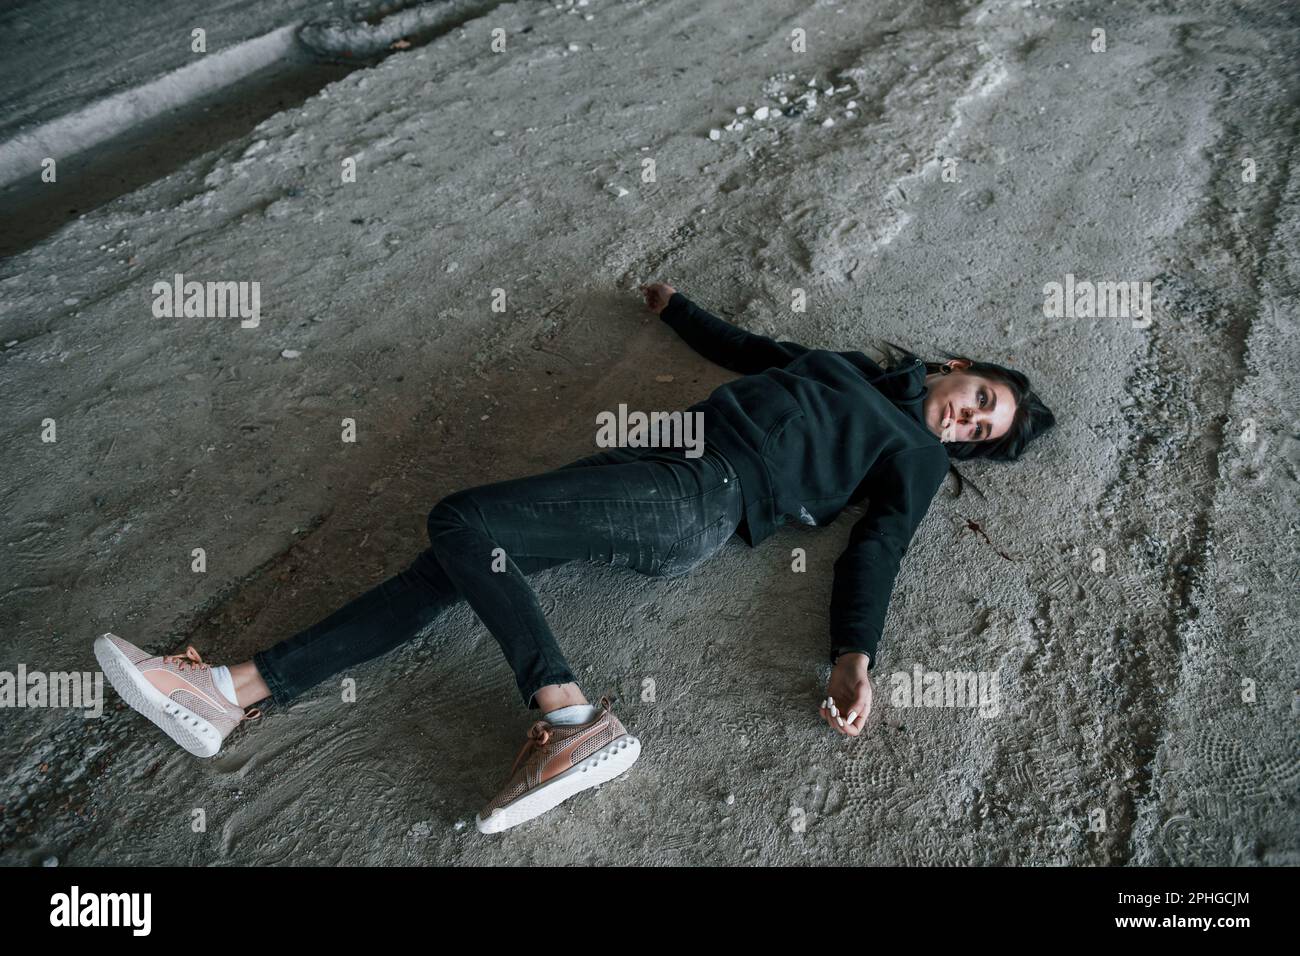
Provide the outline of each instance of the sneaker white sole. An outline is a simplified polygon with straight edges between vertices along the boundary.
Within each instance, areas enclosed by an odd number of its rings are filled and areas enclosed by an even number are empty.
[[[146,717],[186,750],[199,757],[212,757],[221,749],[222,737],[217,728],[208,720],[162,694],[112,641],[102,635],[94,643],[94,653],[109,683],[131,707]]]
[[[476,815],[476,824],[479,831],[485,833],[501,832],[542,814],[579,792],[599,785],[627,771],[638,759],[641,749],[640,740],[629,734],[624,734],[577,764],[506,806],[493,811],[486,820]]]

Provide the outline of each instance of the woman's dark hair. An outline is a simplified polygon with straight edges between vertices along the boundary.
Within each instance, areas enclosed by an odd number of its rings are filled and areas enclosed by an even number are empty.
[[[965,372],[1002,382],[1011,393],[1016,405],[1016,412],[1006,434],[996,440],[946,443],[944,447],[952,461],[982,458],[1008,462],[1020,457],[1028,443],[1055,425],[1054,415],[1031,388],[1029,380],[1024,374],[994,363],[977,361],[946,353],[945,362],[924,362],[927,374],[943,372],[946,361],[955,359],[971,363]],[[891,368],[921,360],[910,351],[886,341],[888,360]],[[951,464],[950,469],[957,480],[957,495],[961,494],[964,483],[969,481]],[[972,481],[977,493],[982,494]]]

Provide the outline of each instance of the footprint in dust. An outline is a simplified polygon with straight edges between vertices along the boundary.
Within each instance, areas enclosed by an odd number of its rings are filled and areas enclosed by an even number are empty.
[[[1300,778],[1300,758],[1294,755],[1268,755],[1260,752],[1258,744],[1233,737],[1215,728],[1211,728],[1195,741],[1194,747],[1206,766],[1212,769],[1215,779],[1228,791],[1242,798],[1263,797],[1279,799],[1288,794]]]
[[[845,784],[840,780],[825,773],[817,773],[804,782],[791,802],[791,807],[801,809],[809,818],[836,816],[846,806],[848,793]]]
[[[1177,814],[1166,821],[1160,832],[1160,840],[1172,863],[1186,865],[1194,861],[1205,861],[1213,858],[1213,848],[1204,831],[1204,826],[1188,814]]]

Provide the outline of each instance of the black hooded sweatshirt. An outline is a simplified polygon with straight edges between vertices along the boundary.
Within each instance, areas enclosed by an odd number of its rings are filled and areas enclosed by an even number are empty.
[[[703,413],[705,439],[726,456],[738,473],[745,509],[737,533],[753,548],[790,520],[819,527],[831,523],[845,507],[867,497],[866,512],[852,528],[847,547],[835,563],[830,614],[830,661],[847,651],[865,651],[874,667],[893,585],[906,549],[948,471],[949,460],[942,444],[923,422],[926,370],[920,359],[886,370],[860,352],[815,349],[750,333],[704,310],[677,291],[659,316],[702,356],[745,377],[724,384],[686,411]]]

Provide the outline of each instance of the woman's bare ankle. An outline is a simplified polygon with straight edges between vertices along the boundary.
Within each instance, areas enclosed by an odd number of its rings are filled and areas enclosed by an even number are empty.
[[[236,695],[236,703],[242,707],[248,707],[271,696],[271,692],[252,660],[240,664],[228,666],[234,684]]]
[[[576,683],[545,685],[534,693],[534,701],[543,713],[548,712],[571,705],[589,703]]]

